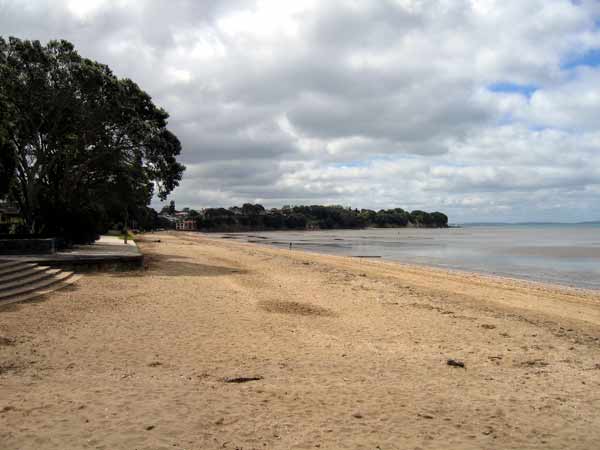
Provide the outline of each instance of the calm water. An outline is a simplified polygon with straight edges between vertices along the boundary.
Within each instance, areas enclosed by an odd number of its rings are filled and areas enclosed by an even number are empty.
[[[225,237],[286,248],[292,243],[293,248],[329,254],[353,256],[378,256],[389,260],[486,273],[600,290],[600,225],[505,225],[501,226],[469,226],[447,229],[384,229],[286,232],[234,233],[223,235]]]

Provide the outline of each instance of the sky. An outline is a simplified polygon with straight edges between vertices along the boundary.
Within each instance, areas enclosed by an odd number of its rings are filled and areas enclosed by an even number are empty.
[[[169,127],[183,142],[181,160],[187,167],[182,184],[170,195],[179,208],[226,206],[251,202],[271,207],[305,204],[331,204],[374,209],[396,207],[444,211],[453,223],[480,221],[579,221],[600,220],[600,1],[596,0],[201,0],[0,0],[0,35],[45,41],[61,38],[73,42],[81,55],[109,65],[117,76],[133,79],[170,113]]]

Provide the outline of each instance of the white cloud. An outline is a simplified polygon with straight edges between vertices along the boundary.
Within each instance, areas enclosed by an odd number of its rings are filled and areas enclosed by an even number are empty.
[[[574,69],[570,79],[564,82],[539,91],[532,95],[530,109],[524,109],[525,114],[524,119],[543,126],[581,130],[594,130],[598,128],[598,118],[600,114],[600,70],[588,68]]]
[[[394,206],[447,211],[452,220],[535,220],[542,216],[563,220],[600,219],[600,133],[595,130],[600,110],[600,68],[565,68],[563,63],[600,47],[600,7],[596,0],[460,0],[304,1],[252,0],[64,2],[0,0],[0,29],[4,35],[38,39],[65,38],[71,40],[82,54],[108,64],[119,75],[134,79],[171,113],[171,126],[184,145],[183,161],[190,167],[181,186],[172,196],[178,203],[198,207],[262,200],[268,207],[290,203],[338,203],[377,208]],[[536,86],[530,97],[521,92],[496,92],[489,87],[498,83]]]

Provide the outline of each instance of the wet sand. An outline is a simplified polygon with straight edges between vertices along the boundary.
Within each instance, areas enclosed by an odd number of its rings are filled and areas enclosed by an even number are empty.
[[[371,260],[319,255],[207,238],[193,234],[163,233],[143,236],[139,245],[147,256],[147,271],[87,275],[74,287],[28,303],[10,305],[0,309],[0,449],[372,449],[594,449],[600,438],[600,293]],[[465,368],[447,365],[448,358],[465,362]]]

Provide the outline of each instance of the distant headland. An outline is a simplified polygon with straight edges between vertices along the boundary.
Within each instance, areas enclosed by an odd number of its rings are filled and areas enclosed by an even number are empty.
[[[430,228],[448,228],[448,217],[440,212],[427,212],[419,210],[408,212],[401,208],[376,210],[366,209],[357,209],[336,205],[330,206],[316,205],[284,206],[280,208],[265,209],[261,204],[247,204],[225,208],[208,208],[198,211],[186,207],[180,211],[176,210],[174,202],[164,207],[157,217],[163,228],[176,228],[182,230],[194,230],[218,232],[292,230],[358,229],[372,227],[384,228],[401,227]]]

